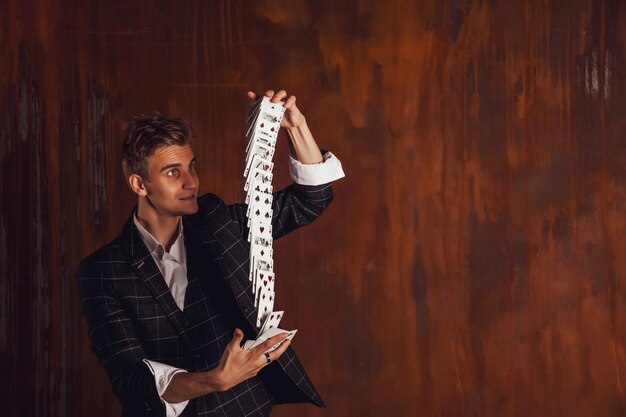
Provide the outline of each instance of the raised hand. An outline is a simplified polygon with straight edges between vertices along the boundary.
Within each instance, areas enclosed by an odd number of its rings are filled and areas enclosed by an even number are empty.
[[[305,122],[305,118],[296,105],[296,96],[294,95],[289,96],[285,90],[279,90],[278,92],[274,92],[274,90],[267,90],[264,95],[270,98],[272,102],[278,102],[286,99],[284,103],[285,113],[281,122],[281,126],[288,129],[297,127],[301,125]],[[253,102],[257,97],[256,93],[248,90],[247,95],[250,101]]]
[[[307,125],[305,117],[300,111],[296,105],[296,97],[293,95],[289,96],[285,90],[279,90],[277,93],[272,90],[267,90],[264,95],[269,97],[272,102],[277,102],[287,98],[284,104],[285,112],[281,122],[281,127],[285,128],[289,138],[290,155],[303,164],[313,164],[323,162],[323,157]],[[256,93],[248,90],[247,95],[251,103],[258,98]]]

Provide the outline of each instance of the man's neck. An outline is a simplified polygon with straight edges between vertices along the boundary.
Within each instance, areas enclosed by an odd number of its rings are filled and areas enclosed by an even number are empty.
[[[137,219],[142,226],[163,246],[166,252],[168,252],[178,236],[179,226],[181,220],[180,216],[174,216],[164,215],[158,212],[155,207],[148,202],[144,201],[140,197],[138,204]]]

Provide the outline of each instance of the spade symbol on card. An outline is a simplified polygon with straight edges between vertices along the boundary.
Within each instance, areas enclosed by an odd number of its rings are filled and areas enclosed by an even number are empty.
[[[260,215],[260,212],[257,208],[257,211],[255,213],[257,216]]]

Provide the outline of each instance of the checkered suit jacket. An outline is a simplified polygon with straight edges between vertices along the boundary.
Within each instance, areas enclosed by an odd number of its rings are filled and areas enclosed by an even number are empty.
[[[188,284],[184,312],[178,308],[158,268],[136,230],[131,214],[120,235],[114,240],[83,260],[78,267],[78,286],[87,323],[92,350],[109,375],[113,391],[123,405],[123,416],[164,416],[164,407],[157,393],[153,377],[143,362],[144,358],[193,371],[209,370],[215,367],[232,336],[234,325],[243,328],[247,338],[256,338],[256,312],[249,278],[249,245],[247,241],[246,204],[227,205],[216,195],[206,194],[198,198],[199,212],[192,216],[183,216],[185,240],[188,256]],[[227,391],[208,395],[190,401],[183,415],[268,415],[272,403],[309,402],[320,406],[324,404],[292,349],[288,348],[279,360],[267,367],[259,375]],[[292,185],[274,194],[272,228],[275,239],[313,220],[320,215],[332,200],[331,184],[316,186]],[[234,313],[229,315],[223,312],[230,308]]]

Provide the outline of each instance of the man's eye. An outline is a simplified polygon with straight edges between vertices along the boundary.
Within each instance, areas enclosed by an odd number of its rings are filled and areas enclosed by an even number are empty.
[[[168,170],[166,174],[170,177],[173,177],[178,175],[178,170],[176,169],[170,169],[172,170]]]

